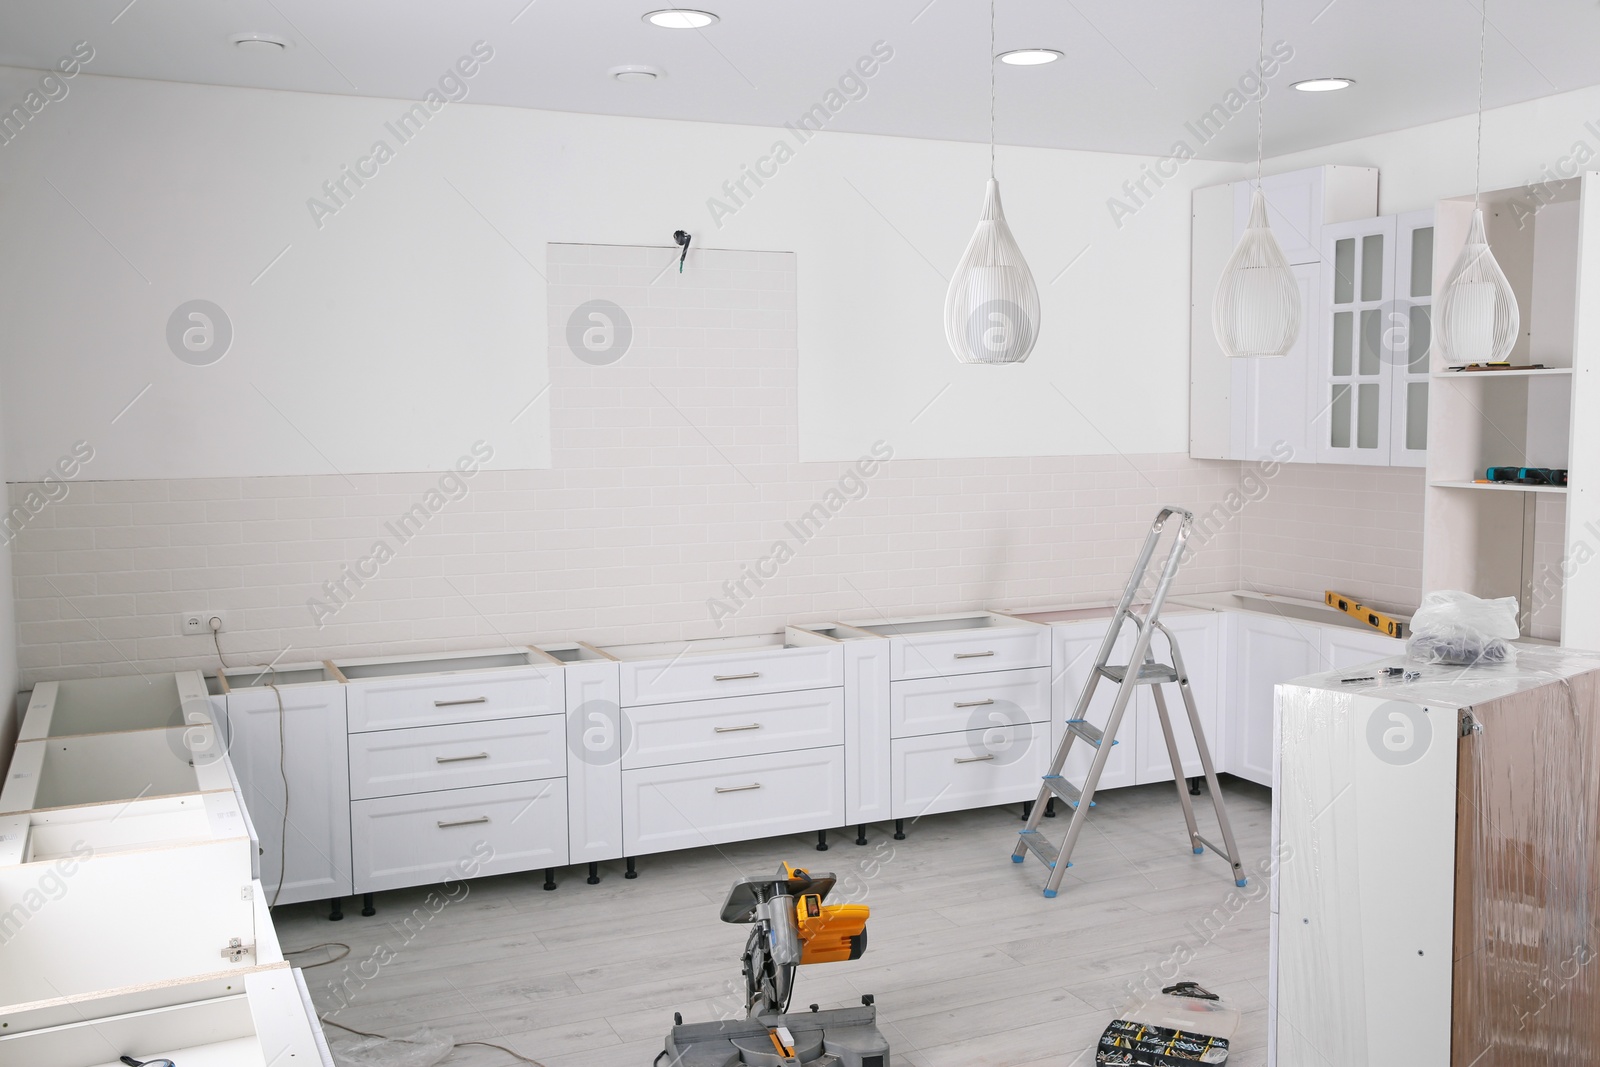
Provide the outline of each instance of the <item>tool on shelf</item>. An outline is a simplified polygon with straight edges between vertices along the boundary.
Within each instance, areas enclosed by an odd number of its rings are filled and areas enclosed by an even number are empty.
[[[1170,505],[1159,512],[1146,539],[1082,691],[1011,858],[1020,864],[1030,852],[1050,869],[1043,895],[1055,897],[1094,801],[1094,795],[1123,718],[1138,685],[1150,685],[1170,761],[1193,853],[1200,854],[1208,847],[1227,857],[1237,886],[1246,886],[1246,879],[1177,641],[1158,619],[1182,559],[1193,524],[1193,513]],[[1221,848],[1199,835],[1186,786],[1186,778],[1162,688],[1163,683],[1176,683],[1184,704],[1225,846]],[[1154,591],[1142,615],[1133,608],[1167,525],[1176,516],[1179,521]],[[1061,846],[1052,846],[1038,829],[1051,797],[1061,797],[1074,811]],[[1074,742],[1081,739],[1096,750],[1081,788],[1073,785],[1062,774]],[[1103,731],[1086,719],[1096,689],[1102,678],[1117,684],[1117,691]],[[1124,624],[1132,621],[1137,634],[1127,666],[1108,664]],[[1157,631],[1166,638],[1171,664],[1156,663],[1151,647]]]
[[[1325,590],[1325,604],[1359,620],[1391,637],[1401,639],[1409,636],[1406,625],[1403,621],[1360,603],[1353,598],[1332,590]]]
[[[1496,466],[1486,469],[1486,481],[1492,483],[1562,486],[1567,485],[1567,469],[1553,468]]]
[[[822,1011],[815,1003],[806,1011],[788,1012],[798,966],[858,959],[866,950],[867,905],[822,903],[837,882],[833,873],[813,874],[784,862],[775,876],[746,878],[734,883],[720,913],[724,922],[753,924],[742,958],[746,995],[746,1018],[686,1024],[679,1013],[657,1060],[675,1067],[732,1067],[738,1063],[774,1067],[889,1067],[889,1044],[877,1029],[873,996],[863,995],[861,1006]]]

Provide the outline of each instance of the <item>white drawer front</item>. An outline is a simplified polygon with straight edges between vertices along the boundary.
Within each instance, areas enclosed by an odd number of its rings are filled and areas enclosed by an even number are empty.
[[[777,694],[767,694],[631,708],[626,713],[632,743],[623,757],[623,770],[739,756],[842,745],[844,738],[842,687]]]
[[[1034,724],[893,740],[893,818],[915,818],[925,814],[974,808],[1035,798],[1043,775],[1048,769],[1051,753],[1049,728]]]
[[[896,680],[1048,666],[1050,662],[1049,628],[1042,626],[1018,626],[955,632],[942,632],[891,637],[891,677]]]
[[[621,664],[622,705],[628,706],[843,686],[842,652],[836,647],[805,647],[716,654],[688,654],[669,660]]]
[[[1023,669],[891,682],[891,728],[894,737],[912,736],[1050,721],[1050,667]]]
[[[348,720],[351,733],[562,713],[565,709],[561,668],[534,668],[517,672],[471,673],[360,680],[348,684]]]
[[[437,883],[441,881],[560,866],[568,862],[565,780],[549,780],[356,801],[351,804],[354,892],[360,893]]]
[[[351,736],[349,757],[352,800],[565,776],[565,718],[556,716],[536,717],[364,733]]]
[[[806,751],[712,760],[694,764],[623,771],[624,846],[626,854],[636,855],[836,827],[844,823],[844,749],[834,747]]]

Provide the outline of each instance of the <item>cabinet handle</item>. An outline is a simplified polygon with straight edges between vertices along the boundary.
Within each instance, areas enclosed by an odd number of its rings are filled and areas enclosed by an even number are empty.
[[[994,651],[990,650],[989,651],[960,653],[953,654],[955,659],[966,659],[991,657],[995,655]]]
[[[438,821],[436,825],[440,828],[445,828],[477,824],[481,824],[490,822],[490,818],[485,815],[476,818],[452,821]]]
[[[761,728],[761,723],[754,723],[749,725],[730,727],[714,727],[714,732],[719,733],[738,732],[756,730]]]
[[[485,703],[489,700],[485,695],[473,698],[440,701],[439,700],[434,701],[434,707],[444,707],[475,704]]]
[[[957,764],[962,764],[985,761],[989,761],[995,759],[994,754],[985,754],[987,755],[968,757],[958,757],[953,761]]]
[[[957,702],[953,705],[957,708],[965,708],[994,705],[995,701],[991,698],[976,701],[962,702]]]
[[[752,784],[732,787],[715,787],[715,792],[719,794],[761,789],[760,783],[750,783]]]
[[[726,675],[714,675],[714,681],[725,681],[755,679],[760,677],[760,672],[749,672],[749,673]]]
[[[485,759],[489,758],[489,753],[483,752],[479,754],[448,757],[436,757],[436,763],[442,764],[449,763]]]

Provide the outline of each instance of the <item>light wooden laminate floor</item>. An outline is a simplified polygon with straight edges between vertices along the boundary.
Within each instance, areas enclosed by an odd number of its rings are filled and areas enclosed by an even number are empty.
[[[804,967],[793,1005],[845,1006],[872,992],[896,1064],[905,1067],[1085,1067],[1104,1025],[1135,1000],[1132,991],[1191,978],[1245,1012],[1230,1067],[1265,1064],[1268,913],[1266,867],[1270,833],[1270,795],[1265,789],[1225,777],[1224,790],[1251,884],[1237,890],[1221,857],[1190,853],[1171,784],[1102,792],[1057,899],[1042,898],[1043,866],[1008,860],[1019,824],[1018,805],[923,817],[897,842],[889,825],[872,826],[867,846],[855,846],[853,830],[832,833],[829,852],[815,852],[813,834],[643,857],[638,880],[624,880],[621,861],[602,865],[602,884],[587,886],[581,866],[562,870],[558,891],[545,892],[540,872],[473,880],[460,899],[429,909],[425,889],[379,893],[374,918],[348,906],[343,922],[329,923],[324,904],[285,905],[274,916],[286,951],[336,939],[353,947],[348,959],[305,972],[319,1012],[358,1029],[399,1035],[425,1023],[455,1038],[496,1040],[553,1067],[646,1067],[660,1050],[675,1010],[692,1022],[743,1011],[739,957],[747,929],[720,923],[717,912],[730,884],[740,876],[775,871],[781,860],[837,873],[848,897],[871,905],[868,951],[859,961]],[[486,1067],[515,1062],[499,1051],[471,1046],[454,1051],[447,1064]],[[1060,839],[1066,818],[1047,820],[1046,835]],[[303,966],[324,957],[321,950],[291,958]],[[1215,839],[1206,801],[1200,831]]]

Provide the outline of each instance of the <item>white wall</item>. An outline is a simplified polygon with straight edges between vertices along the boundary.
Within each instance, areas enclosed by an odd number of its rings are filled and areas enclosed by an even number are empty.
[[[998,163],[1007,209],[1045,297],[1041,343],[1025,367],[958,367],[942,339],[944,281],[975,227],[988,161],[986,146],[826,133],[815,136],[718,229],[706,203],[786,131],[448,104],[406,145],[386,130],[408,103],[82,76],[0,151],[0,233],[18,254],[0,264],[0,315],[6,323],[8,480],[33,480],[80,438],[97,449],[87,476],[98,479],[428,470],[447,466],[490,423],[501,424],[546,387],[543,248],[547,241],[669,245],[674,228],[694,232],[697,246],[798,252],[802,457],[848,458],[879,437],[894,436],[907,457],[1181,452],[1186,442],[1187,185],[1220,180],[1224,166],[1195,161],[1119,231],[1104,204],[1146,161],[1143,157],[1002,148]],[[213,366],[188,366],[167,350],[165,323],[178,304],[201,297],[222,306],[236,329],[231,351]],[[383,137],[396,153],[319,231],[306,202]],[[549,465],[547,396],[520,418],[496,465],[515,469]],[[0,68],[0,100],[20,99],[37,74]]]

